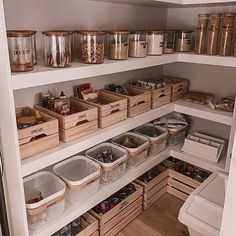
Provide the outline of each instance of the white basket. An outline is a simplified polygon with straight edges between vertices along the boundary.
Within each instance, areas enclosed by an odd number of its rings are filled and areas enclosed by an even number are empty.
[[[149,140],[147,137],[131,132],[127,132],[125,133],[120,135],[112,139],[111,142],[127,150],[129,154],[129,157],[127,165],[128,168],[133,168],[137,166],[147,159],[147,156],[149,144]],[[135,148],[128,148],[120,144],[122,138],[127,135],[134,137],[136,142],[139,144],[139,147]]]
[[[65,204],[65,194],[66,186],[64,182],[59,178],[53,174],[45,171],[46,172],[39,172],[28,177],[24,178],[24,182],[25,200],[26,202],[31,199],[35,198],[41,194],[43,199],[35,203],[26,203],[27,216],[29,228],[36,229],[51,221],[58,217],[64,212]]]
[[[101,173],[101,169],[100,165],[93,161],[83,156],[75,156],[60,163],[56,164],[53,168],[54,173],[61,177],[67,185],[66,198],[70,203],[75,204],[79,202],[82,203],[91,197],[96,194],[99,189],[99,182]]]
[[[148,156],[152,156],[156,155],[165,149],[167,141],[168,135],[168,131],[167,129],[160,126],[153,126],[153,124],[149,123],[134,129],[135,134],[136,133],[145,136],[149,138],[150,144],[148,151]],[[146,130],[150,127],[154,128],[158,131],[162,133],[157,137],[152,137],[145,135]]]
[[[85,154],[88,157],[92,159],[101,165],[102,169],[101,182],[104,184],[108,184],[113,182],[123,175],[125,173],[127,160],[128,156],[128,152],[124,149],[117,146],[111,143],[102,143],[86,151]],[[97,155],[103,151],[105,150],[111,150],[116,159],[114,162],[110,163],[105,163],[101,162],[96,159]]]

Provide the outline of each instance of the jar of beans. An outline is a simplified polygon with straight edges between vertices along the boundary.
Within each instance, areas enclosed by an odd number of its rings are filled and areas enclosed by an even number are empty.
[[[179,52],[190,52],[192,47],[192,32],[194,31],[179,30],[181,31],[177,31],[176,34],[175,50]]]
[[[130,33],[129,38],[129,57],[139,57],[137,58],[145,57],[147,53],[147,33],[144,31],[134,31]]]
[[[176,31],[170,30],[165,30],[164,32],[163,47],[163,53],[165,54],[169,54],[174,53],[175,43],[175,37]]]
[[[45,65],[49,67],[60,68],[67,67],[71,66],[71,56],[72,52],[71,43],[71,35],[74,33],[71,31],[46,31],[42,33],[45,35]]]
[[[21,72],[32,71],[34,68],[34,59],[35,59],[35,64],[36,62],[36,57],[34,58],[36,55],[36,52],[33,52],[33,36],[34,36],[36,32],[35,31],[27,30],[22,31],[18,30],[9,30],[11,31],[7,31],[8,43],[10,62],[11,71],[14,72]],[[34,48],[35,50],[35,45]]]
[[[130,32],[128,31],[110,31],[109,34],[108,58],[112,60],[121,60],[128,59],[129,45],[128,36]]]
[[[147,43],[147,54],[150,55],[162,55],[163,53],[163,45],[164,33],[165,32],[156,30],[154,31],[150,31],[148,32]]]
[[[105,32],[99,31],[79,31],[79,58],[81,62],[88,64],[102,64],[104,61],[104,38]]]

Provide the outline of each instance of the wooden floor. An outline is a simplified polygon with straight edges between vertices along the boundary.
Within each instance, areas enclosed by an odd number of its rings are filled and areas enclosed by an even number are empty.
[[[180,223],[178,220],[179,209],[182,207],[183,201],[167,193],[163,197],[158,200],[155,204],[145,211],[137,218],[133,221],[116,236],[189,236],[189,234],[186,226]]]

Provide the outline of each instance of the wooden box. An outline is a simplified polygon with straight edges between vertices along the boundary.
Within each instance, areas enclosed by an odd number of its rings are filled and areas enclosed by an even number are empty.
[[[59,145],[58,121],[58,120],[40,111],[39,112],[44,122],[27,128],[22,129],[18,129],[18,136],[21,159],[24,159],[35,154],[42,152]],[[24,107],[20,108],[16,108],[16,119],[22,117],[22,109],[29,109],[30,115],[34,115],[35,113],[35,109],[28,107]],[[36,137],[40,135],[45,135],[42,137],[38,138]]]
[[[144,194],[143,209],[147,209],[148,208],[153,204],[161,197],[167,192],[168,179],[168,175],[169,171],[170,170],[166,169],[160,173],[160,172],[155,170],[155,168],[154,168],[150,170],[154,176],[156,175],[150,182],[146,183],[140,180],[141,179],[136,179],[135,182],[136,183],[141,186],[142,186],[144,190]]]
[[[70,103],[72,112],[72,114],[65,116],[53,111],[47,109],[39,105],[35,105],[35,108],[45,113],[58,119],[59,123],[59,134],[60,140],[65,141],[63,142],[68,142],[81,137],[89,134],[96,131],[98,128],[98,112],[96,107],[90,105],[78,100],[72,99],[70,99]]]
[[[94,106],[98,108],[98,125],[100,128],[104,128],[121,121],[126,119],[127,117],[127,100],[126,98],[122,98],[116,95],[111,94],[103,92],[104,91],[98,91],[98,100],[103,104],[99,104],[94,102],[85,101],[77,98],[78,97],[73,97],[73,100],[74,99],[82,101],[87,104]]]
[[[92,210],[89,212],[93,215],[99,220],[99,226],[100,236],[113,236],[115,235],[140,214],[141,214],[142,210],[143,192],[143,188],[140,186],[134,183],[136,190],[133,194],[129,195],[126,199],[122,201],[105,214],[98,214]]]
[[[133,117],[145,112],[149,111],[151,108],[151,93],[150,91],[139,88],[126,84],[124,85],[123,85],[126,89],[129,95],[124,95],[113,92],[106,90],[102,90],[105,92],[113,94],[120,97],[127,98],[128,104],[128,117]]]
[[[171,77],[164,77],[164,80],[166,84],[171,86],[171,100],[172,102],[183,98],[185,93],[188,91],[188,82],[190,82],[186,79]]]

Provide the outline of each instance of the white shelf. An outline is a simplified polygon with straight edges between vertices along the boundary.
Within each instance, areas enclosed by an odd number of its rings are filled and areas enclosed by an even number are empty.
[[[144,162],[135,168],[129,169],[128,168],[126,174],[111,184],[105,185],[100,184],[100,191],[91,198],[81,204],[76,204],[72,205],[66,202],[65,212],[58,218],[46,225],[37,230],[30,230],[29,232],[30,236],[42,236],[51,235],[65,225],[69,223],[79,216],[83,214],[119,190],[123,187],[137,178],[144,173],[158,164],[164,160],[168,157],[170,152],[168,148],[166,150],[155,156],[149,158]]]

